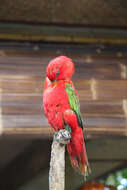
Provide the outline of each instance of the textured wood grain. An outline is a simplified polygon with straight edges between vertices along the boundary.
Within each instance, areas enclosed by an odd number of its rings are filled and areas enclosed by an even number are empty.
[[[123,74],[126,70],[127,60],[126,62],[127,54],[125,53],[119,53],[119,48],[113,52],[110,50],[103,50],[103,53],[97,53],[98,49],[91,47],[86,48],[83,46],[65,45],[59,46],[49,45],[41,46],[37,50],[26,47],[26,51],[20,49],[10,48],[12,49],[5,48],[4,53],[0,57],[0,90],[1,120],[0,124],[3,134],[10,135],[29,135],[33,138],[33,135],[42,136],[49,136],[53,134],[53,132],[50,128],[47,120],[44,115],[42,105],[42,97],[45,72],[46,67],[50,59],[60,54],[66,54],[74,60],[76,71],[73,80],[80,97],[81,110],[85,126],[85,131],[87,135],[111,134],[120,135],[127,135],[126,125],[127,127],[127,106],[126,102],[127,98],[127,83],[125,73]]]

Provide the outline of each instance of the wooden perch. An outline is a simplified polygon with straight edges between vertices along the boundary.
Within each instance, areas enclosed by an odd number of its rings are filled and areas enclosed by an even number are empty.
[[[69,142],[71,137],[70,133],[66,130],[61,130],[57,133],[55,133],[53,140],[51,151],[50,169],[49,174],[49,190],[64,190],[65,178],[65,145]]]

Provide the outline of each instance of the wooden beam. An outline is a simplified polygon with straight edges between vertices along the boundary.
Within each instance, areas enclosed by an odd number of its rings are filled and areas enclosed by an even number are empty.
[[[0,39],[5,40],[14,40],[29,41],[33,41],[54,42],[58,42],[63,43],[61,42],[70,43],[82,43],[80,44],[87,43],[92,43],[99,44],[97,43],[104,44],[127,44],[127,31],[123,29],[115,28],[117,29],[105,28],[100,28],[80,27],[82,26],[76,27],[63,26],[49,25],[32,25],[22,24],[0,23]]]

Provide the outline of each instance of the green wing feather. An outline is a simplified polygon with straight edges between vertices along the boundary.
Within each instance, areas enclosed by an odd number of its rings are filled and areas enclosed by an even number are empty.
[[[65,89],[67,93],[69,99],[69,103],[71,108],[75,113],[77,116],[78,122],[80,127],[83,129],[83,122],[81,117],[80,106],[79,100],[76,94],[74,89],[71,84],[67,83],[66,82],[66,86]]]

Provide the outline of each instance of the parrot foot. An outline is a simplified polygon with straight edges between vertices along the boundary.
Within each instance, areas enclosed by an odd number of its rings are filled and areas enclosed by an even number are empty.
[[[60,144],[64,144],[64,145],[69,143],[71,138],[70,132],[64,129],[63,130],[59,130],[59,131],[55,133],[54,138],[54,139],[60,143]]]

